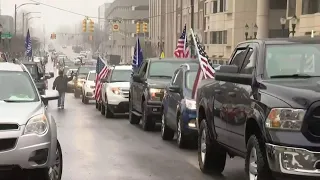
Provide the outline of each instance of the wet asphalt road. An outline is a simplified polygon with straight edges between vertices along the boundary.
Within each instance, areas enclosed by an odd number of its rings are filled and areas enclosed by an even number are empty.
[[[198,167],[197,152],[195,149],[183,150],[179,149],[174,141],[170,142],[166,142],[162,140],[159,131],[153,132],[145,132],[138,126],[131,125],[126,118],[107,119],[103,116],[95,108],[94,103],[87,105],[82,104],[80,99],[73,98],[73,94],[67,94],[66,99],[65,110],[58,110],[56,101],[49,102],[49,110],[56,120],[58,127],[58,137],[62,147],[64,164],[63,175],[62,180],[200,180],[240,180],[244,179],[244,160],[237,158],[232,160],[228,159],[223,176],[210,176],[202,174]],[[65,54],[73,59],[75,55],[69,46],[68,49],[64,50]],[[53,80],[49,80],[51,86]]]

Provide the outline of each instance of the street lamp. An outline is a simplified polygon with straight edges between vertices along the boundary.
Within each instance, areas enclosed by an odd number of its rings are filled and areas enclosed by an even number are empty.
[[[286,24],[287,19],[283,17],[281,17],[280,20],[282,32],[282,37],[284,37],[285,26]]]
[[[295,34],[295,30],[298,19],[297,18],[295,14],[290,20],[291,21],[292,31],[291,31],[293,38]]]
[[[30,20],[36,18],[42,18],[39,16],[35,17],[31,17],[27,19],[26,24],[26,25],[27,30],[29,28],[28,25],[29,25],[28,22]]]
[[[17,15],[17,9],[23,6],[28,5],[40,5],[40,3],[24,3],[18,6],[17,5],[16,3],[15,6],[14,12],[15,16],[14,15],[15,22],[15,36],[16,34],[16,29],[17,21],[16,23]]]
[[[29,14],[34,13],[42,13],[40,12],[30,12],[26,13],[23,13],[23,17],[22,28],[22,32],[24,36],[25,30],[25,16],[26,18]]]
[[[253,38],[252,36],[248,37],[249,35],[249,30],[250,28],[248,24],[246,24],[245,27],[245,39],[247,40],[256,39],[257,38],[257,34],[258,28],[257,24],[254,24],[253,27]]]

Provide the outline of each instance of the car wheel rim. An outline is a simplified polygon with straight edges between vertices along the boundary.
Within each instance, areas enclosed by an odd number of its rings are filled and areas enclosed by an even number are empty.
[[[252,180],[257,180],[257,173],[258,175],[257,171],[258,173],[257,168],[258,170],[257,166],[258,168],[257,163],[257,153],[255,148],[254,147],[251,149],[249,161],[250,162],[249,165],[249,179]]]
[[[53,165],[51,165],[53,166],[49,168],[49,174],[50,180],[59,180],[59,178],[61,171],[61,153],[59,149],[60,148],[57,148],[56,153],[56,159]]]
[[[201,144],[200,148],[201,152],[201,157],[202,163],[205,163],[206,153],[206,133],[204,129],[201,134]]]
[[[180,145],[181,139],[181,135],[182,137],[181,130],[181,125],[180,120],[178,120],[177,131],[177,140]]]
[[[162,135],[164,135],[165,125],[164,114],[162,114],[161,125],[161,131]]]

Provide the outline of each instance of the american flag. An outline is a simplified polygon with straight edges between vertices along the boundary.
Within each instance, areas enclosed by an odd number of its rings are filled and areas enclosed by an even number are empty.
[[[190,54],[190,52],[189,48],[187,44],[188,43],[186,33],[186,25],[184,25],[184,28],[182,33],[179,39],[178,40],[177,46],[174,52],[174,56],[177,58],[188,58]]]
[[[101,99],[101,94],[102,82],[101,84],[100,80],[106,77],[109,71],[108,67],[105,61],[99,56],[97,61],[96,68],[96,80],[95,95],[96,102],[97,101],[99,102]]]
[[[30,34],[29,30],[28,28],[27,35],[25,40],[25,44],[26,52],[27,57],[32,57],[32,46]]]
[[[209,64],[208,59],[209,59],[208,56],[205,51],[198,38],[193,38],[195,39],[196,49],[198,55],[198,59],[200,64],[197,74],[194,84],[193,89],[192,96],[194,99],[196,98],[197,90],[203,78],[204,79],[210,79],[214,78],[215,71],[213,67]]]

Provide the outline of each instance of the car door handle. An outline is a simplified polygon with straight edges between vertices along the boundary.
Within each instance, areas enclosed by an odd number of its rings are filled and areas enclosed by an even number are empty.
[[[213,91],[217,94],[220,94],[221,92],[221,90],[215,90]]]
[[[232,97],[235,97],[236,95],[236,93],[234,92],[229,92],[228,95]]]

